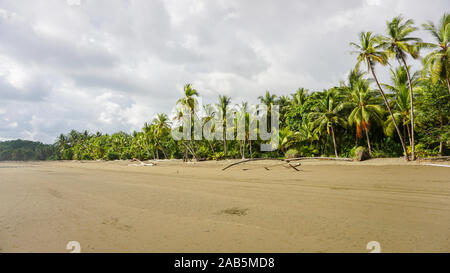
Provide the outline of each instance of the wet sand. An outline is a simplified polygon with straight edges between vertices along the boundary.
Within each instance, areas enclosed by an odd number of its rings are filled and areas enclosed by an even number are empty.
[[[363,162],[303,161],[299,172],[281,165],[276,160],[243,164],[221,171],[231,161],[190,163],[174,162],[158,162],[156,166],[129,166],[130,161],[100,162],[0,162],[0,252],[68,252],[65,245],[70,241],[80,241],[82,252],[368,252],[365,245],[370,241],[379,241],[382,252],[450,252],[450,168],[421,165],[425,162],[406,163],[399,159],[382,159]]]

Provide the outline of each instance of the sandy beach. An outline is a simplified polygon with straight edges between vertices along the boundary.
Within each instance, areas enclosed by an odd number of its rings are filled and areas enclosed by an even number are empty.
[[[407,163],[400,159],[375,159],[364,162],[302,161],[298,172],[277,161],[264,161],[238,165],[224,171],[220,170],[233,161],[186,163],[178,161],[159,161],[156,166],[130,166],[131,161],[91,162],[60,161],[52,162],[0,162],[0,252],[69,252],[65,247],[68,241],[80,241],[82,252],[369,252],[366,248],[368,241],[379,241],[382,252],[450,252],[450,168],[425,164],[450,164],[449,162],[421,162]]]

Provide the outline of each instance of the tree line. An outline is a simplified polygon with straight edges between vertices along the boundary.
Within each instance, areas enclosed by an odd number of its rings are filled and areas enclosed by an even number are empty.
[[[159,114],[149,123],[145,123],[142,130],[129,133],[122,132],[107,134],[72,131],[67,134],[61,134],[53,146],[54,152],[52,158],[66,160],[75,159],[79,160],[152,159],[172,158],[195,159],[217,159],[232,158],[321,156],[352,157],[358,149],[366,149],[372,157],[403,157],[408,161],[416,158],[449,154],[450,130],[450,46],[450,15],[445,13],[437,26],[431,21],[423,24],[422,28],[431,34],[435,41],[427,42],[413,35],[418,29],[413,20],[398,16],[387,22],[386,33],[380,34],[369,32],[360,33],[358,41],[350,43],[355,57],[355,68],[350,71],[347,78],[330,89],[319,91],[300,88],[290,95],[276,96],[268,91],[257,99],[267,107],[269,115],[273,105],[279,105],[279,150],[261,153],[259,146],[265,140],[249,138],[248,116],[243,116],[246,126],[245,137],[238,140],[226,138],[226,127],[213,129],[223,134],[223,140],[175,140],[171,134],[175,123],[184,118],[181,112],[173,118],[164,113]],[[198,116],[195,109],[196,99],[200,94],[190,83],[184,86],[184,96],[176,102],[190,110],[189,118],[198,118],[203,126],[220,112],[225,113],[240,108],[244,114],[248,108],[248,102],[233,105],[230,97],[220,95],[217,104],[203,106],[202,115]],[[381,83],[377,77],[377,71],[382,68],[390,70],[390,82]],[[422,69],[414,72],[409,64],[410,59],[422,59]],[[421,56],[424,50],[428,52],[425,56]]]
[[[56,151],[55,146],[26,140],[22,140],[17,140],[0,142],[0,161],[12,160],[15,161],[40,160],[56,159]]]

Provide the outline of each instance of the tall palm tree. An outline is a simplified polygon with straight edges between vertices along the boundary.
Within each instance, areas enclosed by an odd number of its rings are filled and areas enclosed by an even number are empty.
[[[266,105],[269,112],[270,112],[271,106],[276,103],[277,96],[273,94],[270,94],[269,90],[268,92],[267,90],[264,96],[259,96],[258,98],[262,104]]]
[[[421,43],[421,39],[416,37],[411,37],[410,34],[417,30],[412,19],[408,19],[404,23],[401,15],[394,18],[389,22],[387,22],[387,36],[382,37],[381,45],[385,48],[390,55],[395,57],[403,66],[405,68],[408,81],[408,85],[410,93],[410,111],[411,133],[411,156],[412,160],[415,160],[414,120],[414,97],[410,74],[406,60],[408,54],[414,58],[418,58],[419,54],[419,48],[418,43]]]
[[[391,105],[393,108],[395,120],[403,125],[403,133],[406,138],[406,133],[408,136],[408,140],[411,146],[412,145],[411,136],[411,131],[408,122],[410,125],[410,94],[408,84],[409,86],[406,69],[402,66],[400,66],[395,69],[396,70],[390,69],[391,73],[391,79],[392,85],[384,84],[382,85],[394,93],[394,97],[392,101],[391,100]],[[389,118],[385,124],[385,131],[387,135],[392,136],[393,130],[395,130],[393,126],[392,118]],[[419,73],[415,72],[411,77],[411,82],[413,86],[413,90],[415,90],[415,86],[418,81],[419,77]]]
[[[217,106],[218,106],[223,116],[223,123],[222,128],[223,140],[224,152],[224,156],[227,157],[227,152],[226,133],[226,128],[227,118],[226,118],[228,110],[229,110],[229,106],[231,102],[231,98],[226,96],[219,95],[219,102]]]
[[[360,45],[352,42],[349,44],[358,50],[353,52],[357,54],[357,66],[362,62],[366,62],[369,71],[371,72],[374,79],[379,89],[380,93],[383,98],[385,105],[388,110],[390,114],[402,145],[403,150],[406,160],[409,160],[407,150],[401,133],[396,122],[388,101],[384,92],[376,76],[374,69],[374,65],[378,63],[382,65],[387,65],[387,56],[385,52],[381,50],[382,46],[379,44],[380,38],[379,36],[375,36],[370,32],[362,32],[360,35]]]
[[[365,80],[361,80],[361,81],[353,83],[353,88],[349,95],[351,101],[345,104],[351,106],[353,109],[348,118],[349,125],[356,124],[356,134],[357,138],[361,138],[362,131],[365,132],[369,153],[372,154],[372,149],[369,136],[369,132],[371,121],[382,125],[383,115],[383,111],[380,104],[380,97],[378,97],[374,91],[370,90],[369,85]]]
[[[238,125],[241,121],[244,125],[244,138],[243,140],[239,140],[240,150],[242,158],[243,159],[245,159],[246,139],[247,141],[249,138],[249,130],[246,129],[249,128],[249,122],[248,103],[246,102],[242,102],[239,106],[239,112],[238,110],[237,115]]]
[[[445,12],[441,19],[440,23],[438,27],[435,26],[433,22],[429,21],[428,23],[422,25],[424,29],[431,33],[437,43],[422,43],[422,47],[430,48],[434,50],[424,57],[423,62],[424,65],[423,70],[424,74],[429,71],[432,82],[436,83],[438,79],[446,81],[449,93],[450,94],[450,33],[450,14]]]
[[[207,123],[213,119],[216,114],[216,113],[213,106],[210,104],[208,104],[203,106],[204,114],[202,118],[202,129],[204,129]],[[212,141],[208,138],[207,137],[207,141],[209,145],[211,150],[213,153],[216,160],[218,160],[218,158],[213,145]],[[211,132],[215,131],[215,125],[213,121],[211,128],[206,128],[210,130],[211,130]]]
[[[191,86],[193,85],[189,83],[184,86],[184,97],[178,100],[177,103],[178,104],[184,107],[188,110],[190,114],[191,124],[193,124],[192,120],[193,121],[195,113],[195,107],[196,101],[195,96],[198,96],[199,94],[196,89],[195,89]],[[180,142],[185,146],[187,150],[189,150],[193,157],[195,157],[198,162],[199,159],[194,151],[194,149],[192,143],[192,131],[190,132],[191,138],[188,145],[184,141]],[[179,112],[179,118],[182,118],[182,116]],[[193,129],[191,126],[191,130]]]
[[[267,122],[268,128],[271,128],[271,117],[272,107],[277,101],[277,96],[273,94],[270,94],[269,90],[268,92],[267,90],[264,96],[259,96],[258,99],[259,99],[261,103],[265,105],[267,109]]]
[[[196,101],[194,97],[199,95],[199,94],[196,89],[192,88],[192,84],[189,84],[189,83],[184,86],[184,97],[178,100],[177,103],[188,108],[188,110],[192,113],[194,112],[195,106]]]
[[[313,122],[313,127],[317,128],[319,131],[323,131],[326,127],[326,131],[328,135],[331,133],[333,142],[335,156],[338,157],[337,147],[335,134],[335,130],[336,126],[346,127],[346,121],[341,117],[340,113],[343,109],[343,105],[340,101],[338,93],[335,89],[332,89],[325,91],[324,96],[319,100],[317,105],[314,109],[309,115],[309,119]]]

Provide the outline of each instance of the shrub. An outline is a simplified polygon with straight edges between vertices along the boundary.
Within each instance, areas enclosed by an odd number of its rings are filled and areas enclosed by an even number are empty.
[[[299,155],[303,157],[311,157],[318,156],[319,154],[319,153],[318,149],[317,149],[312,146],[302,146],[299,151]]]
[[[352,157],[355,157],[356,158],[359,153],[365,150],[367,150],[362,146],[358,146],[357,148],[356,146],[354,150],[352,149],[353,150]]]
[[[427,149],[425,145],[421,143],[416,145],[415,146],[415,153],[417,157],[422,158],[435,156],[439,155],[438,148],[439,147],[437,147],[433,149]],[[412,148],[413,147],[409,146],[407,148],[409,154],[411,154]]]
[[[106,155],[105,159],[108,160],[116,160],[120,158],[120,157],[119,153],[112,151],[108,151],[106,154]]]
[[[299,157],[299,154],[297,150],[295,149],[289,149],[289,150],[285,152],[285,158],[289,159],[290,158],[294,158]]]

